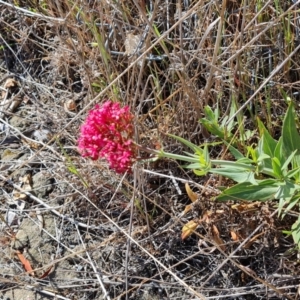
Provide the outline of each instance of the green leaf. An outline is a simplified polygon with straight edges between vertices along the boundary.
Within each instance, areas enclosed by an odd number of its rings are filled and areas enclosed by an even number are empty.
[[[282,172],[283,171],[287,169],[288,169],[288,165],[290,164],[297,152],[297,150],[296,150],[292,152],[286,160],[282,166],[281,170],[282,168]]]
[[[189,156],[176,154],[165,152],[162,150],[158,150],[160,151],[156,151],[158,157],[160,158],[165,157],[165,158],[169,158],[177,160],[181,160],[186,162],[195,163],[199,162],[199,156],[197,155],[193,155]]]
[[[183,152],[183,153],[190,157],[194,158],[198,158],[199,154],[197,155],[198,154],[194,154],[184,151]]]
[[[292,161],[292,169],[294,169],[295,170],[300,168],[300,155],[296,155]],[[299,183],[300,181],[300,172],[298,172],[293,175],[296,182]]]
[[[217,106],[214,112],[215,120],[218,121],[220,116],[220,111],[218,103]]]
[[[261,138],[261,144],[263,152],[264,153],[270,156],[271,158],[274,157],[274,153],[277,143],[272,137],[268,131],[265,127],[263,123],[258,119],[258,126]]]
[[[217,122],[218,120],[218,109],[216,109],[214,113],[211,108],[211,107],[207,105],[204,109],[204,113],[207,119],[211,122]]]
[[[272,160],[272,168],[275,176],[280,179],[281,177],[282,179],[281,164],[278,158],[277,157],[273,157]]]
[[[274,197],[276,199],[281,199],[281,198],[290,200],[289,199],[300,189],[300,186],[289,180],[284,180],[286,181],[278,182],[278,186],[279,186],[278,190]]]
[[[259,155],[257,159],[257,162],[265,162],[267,160],[271,159],[270,156],[264,153],[263,153],[259,154]]]
[[[204,165],[198,162],[197,163],[193,163],[186,166],[184,167],[188,169],[204,170],[205,170],[206,174],[209,170],[210,172],[210,165]]]
[[[216,174],[224,176],[233,180],[236,182],[240,183],[245,182],[250,182],[255,185],[257,185],[257,181],[255,180],[255,176],[254,172],[249,171],[244,169],[236,168],[232,167],[234,168],[225,167],[227,168],[215,168],[210,170],[210,172]]]
[[[278,216],[280,216],[282,211],[283,207],[285,204],[287,200],[288,199],[282,198],[279,199],[278,210]]]
[[[170,134],[167,135],[175,139],[188,147],[195,153],[197,152],[198,153],[203,153],[203,149],[202,149],[194,144],[180,137]]]
[[[234,116],[237,110],[237,107],[235,101],[232,101],[230,109],[229,118],[231,118],[231,120],[228,124],[227,127],[227,131],[231,133],[236,123],[235,118],[232,118],[233,114]],[[226,122],[227,124],[227,119]]]
[[[247,201],[265,201],[273,199],[278,189],[278,185],[276,180],[270,179],[259,181],[257,186],[247,182],[241,183],[227,189],[220,195],[216,199],[220,201],[236,200]]]
[[[287,155],[284,154],[283,145],[283,139],[281,136],[280,139],[279,139],[277,144],[275,148],[274,154],[274,158],[275,156],[280,161],[282,165],[284,164],[286,157],[291,153],[287,153],[289,154]]]
[[[283,216],[291,210],[295,205],[300,204],[300,194],[298,193],[292,197],[289,202],[287,207],[286,207],[284,211]]]
[[[300,167],[293,169],[287,172],[286,177],[290,179],[290,178],[297,177],[294,175],[299,175],[300,169]]]
[[[292,225],[292,234],[294,241],[300,250],[300,216],[297,221]]]
[[[239,164],[245,164],[252,165],[254,163],[252,159],[245,157],[242,158],[237,160],[236,163]]]
[[[211,164],[214,165],[222,167],[234,168],[245,171],[255,171],[256,169],[256,167],[251,164],[247,163],[241,163],[232,161],[220,160],[210,160]]]
[[[255,136],[255,131],[247,130],[246,130],[244,134],[245,138],[245,140],[249,140]]]
[[[224,141],[225,145],[227,146],[229,150],[236,160],[237,160],[245,158],[245,156],[237,149],[228,143],[229,142]]]
[[[290,155],[290,153],[296,150],[300,150],[300,136],[298,132],[295,119],[296,117],[294,110],[294,106],[292,102],[290,102],[289,106],[284,119],[282,129],[283,149],[287,155]]]
[[[228,116],[227,116],[223,117],[223,118],[221,122],[220,127],[225,128],[228,118]],[[226,129],[227,130],[228,130],[227,126]]]
[[[300,188],[300,186],[289,180],[286,180],[277,184],[280,184],[277,192],[274,197],[274,198],[279,200],[278,213],[278,215],[281,215],[283,207],[286,203],[290,202],[290,201],[295,194]]]
[[[259,171],[263,171],[262,170],[267,168],[268,169],[272,169],[272,162],[271,157],[270,155],[265,153],[263,149],[263,144],[264,142],[263,138],[259,141],[257,149],[258,151],[258,155],[257,162],[259,167]]]
[[[222,139],[224,139],[225,135],[224,134],[224,130],[222,130],[220,126],[219,126],[217,122],[213,122],[205,118],[204,118],[200,120],[200,123],[212,134]]]
[[[257,147],[258,153],[258,161],[262,162],[261,163],[260,165],[260,169],[262,172],[265,168],[269,170],[274,168],[272,161],[272,159],[275,155],[275,153],[276,147],[278,143],[274,140],[262,122],[258,119],[258,126],[261,138],[258,144],[258,149]],[[277,171],[277,177],[279,172],[278,173]],[[274,176],[274,175],[276,174],[271,175]]]
[[[255,145],[250,145],[252,146],[247,146],[247,157],[251,157],[253,161],[253,162],[257,162],[258,161],[259,153],[258,148],[256,147],[253,146]]]
[[[207,171],[203,170],[194,169],[193,172],[198,176],[203,176],[207,174]]]
[[[207,166],[208,164],[210,167],[210,158],[209,154],[208,147],[209,146],[205,145],[203,151],[203,157],[204,158],[200,157],[200,163],[202,163],[202,159],[203,159]]]
[[[286,234],[288,236],[292,235],[292,232],[287,230],[283,230],[282,233]]]
[[[221,139],[229,138],[232,136],[232,132],[234,121],[231,121],[230,124],[225,127],[225,124],[228,118],[226,115],[220,125],[219,122],[219,110],[218,106],[214,111],[209,106],[205,106],[204,110],[205,118],[203,118],[199,120],[202,125],[212,134],[220,138]]]
[[[188,165],[184,166],[184,168],[189,169],[202,169],[202,167],[200,163],[198,162],[196,163],[192,163]]]

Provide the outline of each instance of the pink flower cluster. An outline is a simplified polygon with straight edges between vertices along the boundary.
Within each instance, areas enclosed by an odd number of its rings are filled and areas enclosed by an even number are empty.
[[[130,170],[136,154],[136,150],[132,138],[134,129],[133,126],[133,115],[130,111],[129,107],[127,106],[121,108],[119,103],[108,101],[101,106],[97,104],[94,109],[89,112],[85,122],[81,127],[80,131],[80,136],[78,140],[78,147],[83,157],[90,157],[94,160],[101,158],[105,158],[109,163],[110,168],[114,169],[118,173],[124,173]]]

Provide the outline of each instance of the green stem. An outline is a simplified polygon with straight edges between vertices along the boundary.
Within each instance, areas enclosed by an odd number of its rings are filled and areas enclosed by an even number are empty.
[[[184,161],[190,163],[200,163],[200,160],[198,156],[192,157],[165,152],[162,150],[156,150],[148,148],[143,146],[137,145],[138,148],[148,153],[154,154],[155,155],[159,158],[169,158],[171,159]],[[234,162],[235,161],[217,160],[209,160],[211,161],[207,162],[207,166],[212,165],[216,166],[225,167],[237,168],[243,170],[252,172],[256,172],[257,170],[257,166],[249,164]],[[269,169],[264,169],[259,172],[262,174],[264,174],[269,176],[274,177],[274,173]],[[209,169],[208,172],[213,172],[214,167]]]

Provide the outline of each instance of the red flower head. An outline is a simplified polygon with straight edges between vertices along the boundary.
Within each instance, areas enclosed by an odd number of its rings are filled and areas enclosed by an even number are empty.
[[[115,103],[108,101],[101,106],[97,104],[94,109],[89,112],[85,122],[81,127],[80,132],[80,136],[78,140],[78,147],[83,157],[90,157],[94,160],[101,158],[105,158],[109,163],[110,168],[114,169],[118,173],[124,173],[130,170],[136,154],[135,145],[132,140],[134,128],[133,127],[133,119],[134,117],[128,106],[121,108],[119,103]]]

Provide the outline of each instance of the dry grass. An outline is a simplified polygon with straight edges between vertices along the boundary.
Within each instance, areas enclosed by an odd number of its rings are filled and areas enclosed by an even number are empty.
[[[212,201],[220,184],[226,185],[226,181],[211,177],[200,178],[182,168],[177,162],[166,160],[135,165],[133,174],[120,177],[113,173],[104,162],[82,159],[76,149],[78,128],[93,105],[111,99],[130,106],[135,115],[136,141],[148,147],[163,146],[168,152],[181,153],[184,148],[165,134],[175,134],[197,144],[215,140],[198,124],[205,105],[221,108],[223,118],[228,114],[233,102],[243,108],[236,118],[248,129],[255,130],[255,117],[259,116],[276,137],[286,106],[281,95],[281,88],[298,102],[299,96],[299,1],[292,5],[288,1],[264,0],[182,1],[176,0],[160,1],[115,1],[111,0],[81,1],[46,1],[20,0],[16,1],[0,1],[0,50],[1,106],[0,110],[1,134],[0,199],[2,216],[1,267],[0,288],[3,298],[20,299],[26,295],[36,299],[193,299],[299,299],[299,261],[291,238],[282,234],[294,221],[299,212],[292,213],[282,221],[277,217],[275,203],[259,203],[251,207],[236,209],[232,203],[220,204]],[[180,240],[182,225],[195,218],[204,219],[196,233],[184,241]],[[183,187],[186,181],[200,196],[189,213],[183,214],[185,206],[191,203]],[[28,276],[15,253],[20,250],[31,264],[35,274]],[[213,148],[215,155],[225,155],[220,148]],[[5,224],[9,211],[15,218]]]

